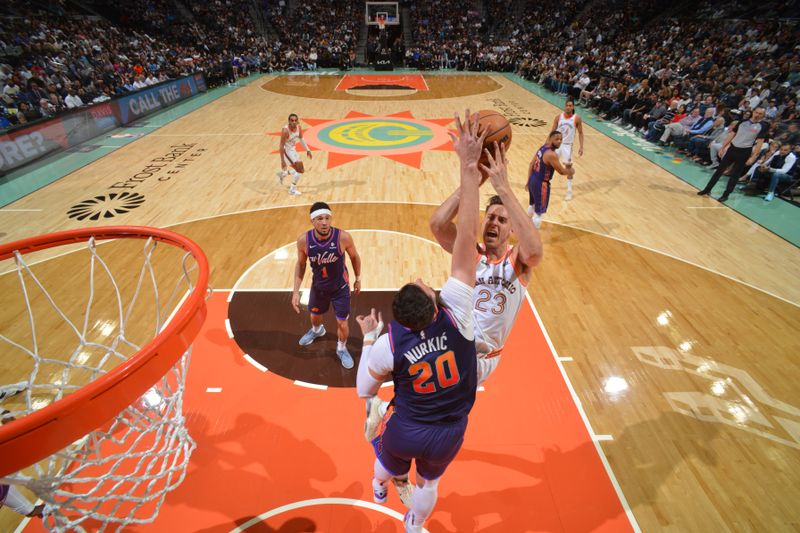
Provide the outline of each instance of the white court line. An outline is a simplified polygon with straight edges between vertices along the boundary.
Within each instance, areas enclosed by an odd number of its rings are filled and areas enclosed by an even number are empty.
[[[207,393],[218,393],[222,392],[222,388],[220,387],[208,387],[206,390]]]
[[[28,517],[23,518],[23,519],[15,530],[14,533],[22,533],[22,532],[30,521],[32,519],[29,517]],[[36,505],[38,505],[39,501],[38,499]]]
[[[405,517],[400,513],[383,505],[356,499],[346,498],[318,498],[308,500],[298,501],[282,506],[260,514],[252,518],[246,522],[230,530],[230,533],[243,533],[251,527],[260,523],[274,516],[290,511],[303,508],[324,505],[341,505],[351,507],[359,507],[368,509],[379,512],[402,522]],[[429,533],[428,530],[423,528],[423,533]]]
[[[303,387],[320,390],[327,390],[327,385],[322,385],[311,383],[305,382],[298,380],[294,380],[294,384]]]
[[[0,212],[39,212],[43,211],[43,209],[0,209]]]
[[[244,354],[244,358],[251,364],[261,371],[262,372],[266,372],[268,371],[267,367],[264,366],[256,361],[250,356],[248,354]]]
[[[225,324],[225,328],[229,338],[231,339],[235,338],[231,328],[230,321],[230,320],[226,318],[224,322]]]
[[[597,435],[593,435],[593,439],[595,442],[606,441],[614,441],[613,437],[614,436],[602,434],[604,435],[599,435],[595,434]]]
[[[266,260],[272,255],[284,248],[294,245],[297,240],[289,242],[274,249],[256,261],[249,267],[245,271],[237,280],[232,289],[228,297],[228,303],[232,300],[234,293],[238,291],[238,287],[249,274],[253,270],[262,262]],[[438,243],[417,235],[390,230],[374,229],[348,229],[348,233],[360,233],[364,232],[373,233],[386,233],[407,236],[427,243],[439,247]]]
[[[575,360],[571,357],[558,357],[558,360],[562,362],[571,362]]]
[[[761,288],[728,275],[667,252],[655,249],[651,247],[633,242],[623,238],[560,222],[550,221],[550,224],[566,227],[591,234],[611,239],[664,256],[671,258],[720,276],[758,291],[796,307],[800,307],[800,302],[794,302]],[[164,226],[166,228],[201,221],[228,216],[277,209],[293,208],[313,205],[310,203],[292,205],[288,204],[284,205],[258,208],[202,217]],[[355,204],[391,204],[395,205],[402,204],[407,205],[437,206],[441,204],[428,202],[406,202],[387,200],[368,201],[364,200],[343,200],[330,205]]]
[[[595,434],[578,396],[569,378],[563,365],[559,359],[557,352],[541,319],[529,293],[526,291],[525,295],[548,345],[565,382],[575,405],[594,444],[597,453],[601,461],[622,505],[634,531],[641,533],[641,530],[627,501],[613,472],[601,446],[597,442]]]
[[[263,136],[267,134],[263,132],[258,133],[202,133],[180,134],[151,134],[147,137],[181,137],[204,136]]]

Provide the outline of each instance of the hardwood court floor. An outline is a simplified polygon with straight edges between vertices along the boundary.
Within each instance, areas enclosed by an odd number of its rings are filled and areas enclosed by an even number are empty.
[[[795,248],[714,201],[696,198],[694,189],[588,127],[585,155],[576,161],[575,200],[563,202],[564,181],[557,177],[543,231],[546,258],[534,273],[529,292],[560,361],[536,344],[523,342],[509,352],[479,398],[470,431],[481,447],[467,448],[442,486],[442,504],[433,515],[431,531],[558,531],[617,530],[627,523],[620,501],[585,523],[570,522],[570,503],[555,504],[546,521],[508,522],[515,509],[524,511],[533,494],[513,487],[582,487],[583,473],[555,468],[574,449],[603,452],[638,527],[645,531],[793,531],[800,525],[800,401],[795,384],[798,378],[798,254]],[[381,118],[407,111],[418,120],[443,119],[460,110],[505,107],[519,116],[510,153],[514,183],[520,200],[529,156],[541,143],[558,110],[500,76],[482,83],[489,92],[463,96],[455,82],[451,92],[367,101],[360,93],[347,100],[331,94],[338,76],[319,77],[318,92],[305,98],[286,94],[296,78],[269,78],[243,88],[8,207],[42,212],[0,212],[4,232],[11,238],[91,224],[66,217],[69,208],[84,199],[124,189],[146,196],[142,206],[111,219],[112,223],[168,226],[195,239],[209,255],[215,289],[288,288],[294,257],[290,244],[307,226],[308,205],[319,198],[333,204],[336,225],[352,231],[364,262],[364,288],[392,288],[420,275],[438,286],[446,279],[447,257],[431,244],[427,221],[433,209],[457,184],[456,157],[446,150],[424,152],[419,168],[375,155],[343,164],[328,150],[316,151],[299,198],[290,197],[276,182],[275,136],[289,111],[299,112],[302,120],[339,121],[352,111]],[[359,437],[361,406],[350,389],[335,406],[353,404],[347,414],[318,413],[245,399],[209,396],[198,382],[187,408],[200,418],[235,405],[259,418],[244,420],[246,428],[263,425],[287,451],[264,458],[247,435],[235,432],[235,420],[221,421],[220,431],[234,431],[212,453],[199,451],[193,468],[244,467],[267,472],[269,490],[281,490],[285,475],[270,475],[272,465],[287,460],[295,446],[322,460],[322,480],[308,466],[290,491],[297,500],[321,497],[366,498],[364,470],[369,468],[369,450]],[[496,416],[506,427],[531,425],[537,411],[549,412],[557,422],[571,410],[561,394],[549,388],[562,374],[541,374],[536,365],[547,359],[565,372],[591,428],[570,446],[548,455],[552,428],[526,434],[523,446],[514,447],[515,431],[489,439]],[[230,508],[205,500],[218,521],[205,524],[209,531],[229,531],[245,513],[257,514],[270,508]],[[224,361],[276,391],[297,390],[274,375],[265,377],[231,351]],[[225,344],[222,308],[207,325],[205,346]],[[166,517],[192,516],[185,495],[167,503]],[[293,518],[311,520],[326,532],[325,524],[349,524],[344,517],[319,519],[317,510]],[[533,317],[523,312],[515,336],[535,331]],[[185,147],[188,151],[156,172],[148,169]],[[323,421],[330,430],[319,437],[307,428]],[[377,515],[370,511],[352,524],[378,523]],[[297,401],[312,407],[317,398],[303,390]],[[198,379],[215,368],[196,364]],[[9,512],[2,510],[0,525],[9,524]],[[268,522],[265,531],[277,530],[280,522]],[[302,77],[303,84],[314,86],[314,77]],[[69,255],[57,260],[69,268]]]

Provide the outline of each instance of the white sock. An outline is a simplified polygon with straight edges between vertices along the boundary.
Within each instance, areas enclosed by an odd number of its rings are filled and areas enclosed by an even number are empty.
[[[376,492],[381,492],[385,493],[388,489],[388,481],[384,481],[382,482],[377,479],[373,478],[372,482],[373,490]]]
[[[438,488],[436,484],[432,485],[427,483],[422,487],[417,486],[413,492],[412,499],[411,510],[413,514],[413,525],[420,526],[425,522],[431,513],[434,507],[438,497]]]
[[[529,216],[533,216],[534,214],[534,210],[533,205],[529,205],[527,209],[527,212]]]
[[[300,178],[300,174],[295,171],[294,169],[290,169],[289,173],[292,177],[292,182],[293,186],[297,184]]]
[[[537,229],[540,228],[541,224],[542,215],[541,214],[537,214],[532,217],[532,220],[534,224]]]
[[[319,333],[322,331],[323,325],[321,324],[318,326],[314,326],[312,323],[312,329],[314,332],[315,333]]]
[[[568,179],[567,182],[567,191],[571,193],[572,191],[572,187],[573,183],[572,179]]]
[[[337,351],[345,350],[346,348],[346,341],[337,340]]]

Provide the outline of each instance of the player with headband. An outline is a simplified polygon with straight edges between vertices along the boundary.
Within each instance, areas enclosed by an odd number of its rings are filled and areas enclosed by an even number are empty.
[[[353,286],[353,294],[358,294],[361,287],[360,277],[361,262],[352,237],[348,232],[332,226],[332,210],[326,202],[316,202],[311,206],[310,213],[312,229],[300,235],[297,240],[297,259],[292,300],[292,305],[296,313],[300,314],[300,299],[299,290],[305,274],[307,260],[312,266],[312,281],[308,306],[312,328],[298,341],[301,346],[309,345],[316,339],[327,334],[321,318],[332,304],[337,322],[337,336],[338,340],[336,354],[345,370],[353,368],[355,362],[345,346],[349,333],[348,321],[350,312],[350,284],[344,254],[348,255],[354,271],[355,279]]]

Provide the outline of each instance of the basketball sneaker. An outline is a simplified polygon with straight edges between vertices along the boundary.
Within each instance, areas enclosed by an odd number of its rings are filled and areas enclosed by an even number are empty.
[[[345,369],[352,369],[354,366],[354,362],[351,356],[346,348],[342,349],[337,349],[336,354],[339,358],[342,365]]]
[[[423,529],[422,530],[422,525],[414,525],[414,516],[412,511],[408,511],[405,515],[404,519],[405,531],[407,533],[422,533]]]
[[[324,336],[326,332],[324,325],[323,325],[318,333],[314,332],[314,329],[312,328],[307,332],[303,335],[299,341],[299,345],[304,346],[311,344],[315,339]]]
[[[375,503],[379,503],[381,504],[386,503],[388,494],[388,490],[386,485],[381,485],[377,480],[373,478],[372,482],[373,490],[373,499]]]
[[[383,401],[379,397],[375,396],[374,397],[368,398],[366,402],[366,418],[364,428],[364,432],[367,442],[372,442],[377,435],[383,417],[381,411]]]
[[[288,191],[290,195],[301,195],[302,193],[293,186]]]
[[[395,487],[397,491],[401,501],[405,507],[410,509],[412,501],[413,487],[408,479],[401,479],[393,478],[392,480]]]

